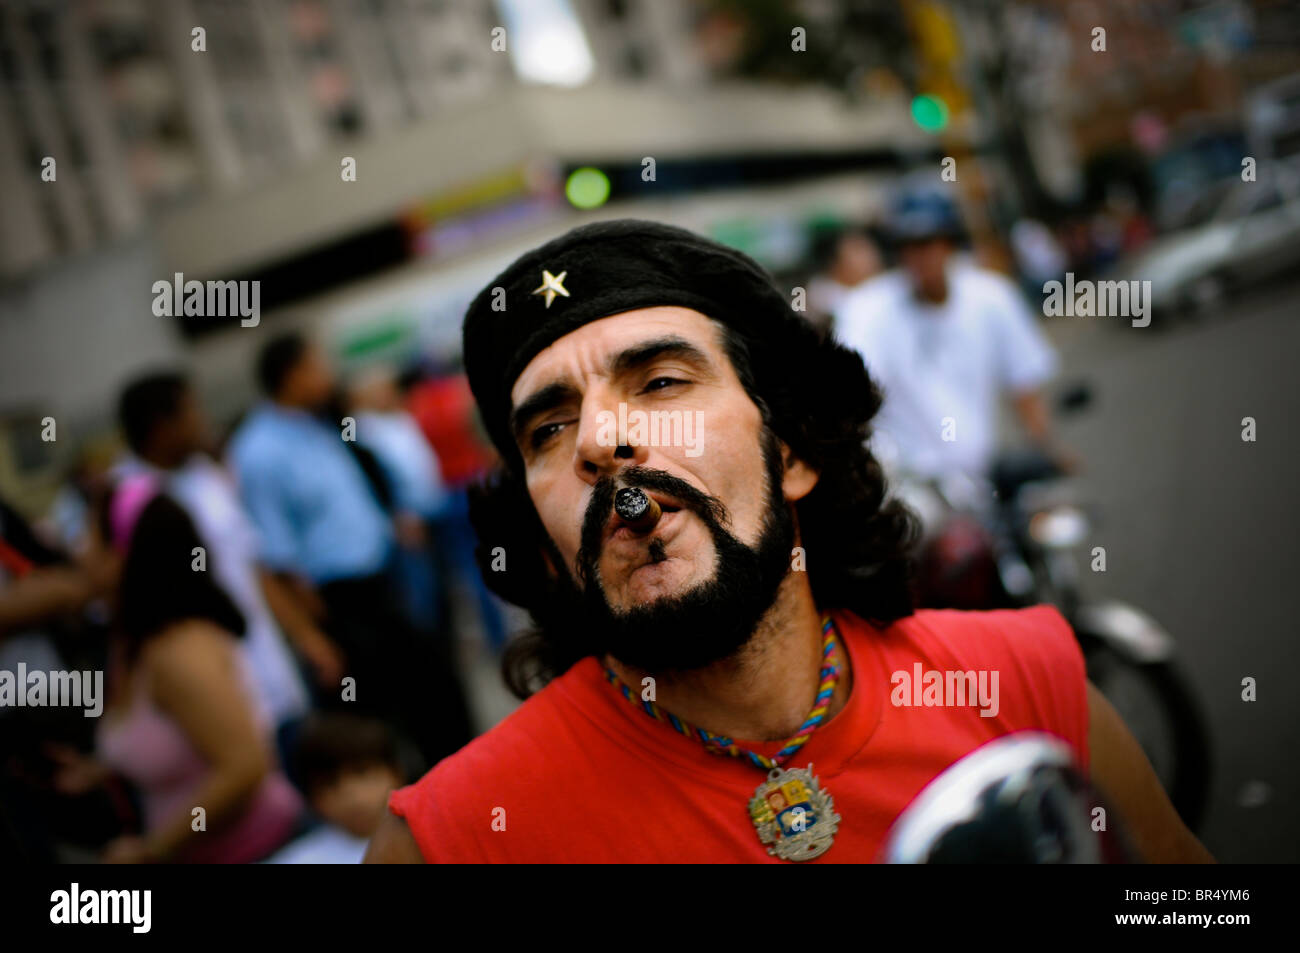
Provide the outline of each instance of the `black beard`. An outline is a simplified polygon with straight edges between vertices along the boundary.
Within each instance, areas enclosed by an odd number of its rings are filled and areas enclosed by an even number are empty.
[[[726,529],[731,520],[720,500],[661,470],[632,466],[620,470],[618,483],[608,475],[597,481],[583,520],[582,542],[577,558],[580,588],[565,574],[547,616],[546,627],[565,626],[571,639],[577,633],[590,655],[609,655],[628,666],[645,672],[668,673],[698,669],[735,655],[750,641],[761,619],[775,601],[781,583],[789,571],[795,523],[781,491],[783,469],[779,445],[771,430],[764,427],[763,450],[769,497],[760,538],[754,548],[744,544]],[[712,537],[717,558],[714,576],[681,594],[623,610],[612,609],[598,580],[598,563],[604,528],[612,511],[614,493],[620,484],[669,493],[705,524]],[[663,559],[663,545],[650,541],[651,561]],[[552,558],[558,566],[565,564],[551,543]]]

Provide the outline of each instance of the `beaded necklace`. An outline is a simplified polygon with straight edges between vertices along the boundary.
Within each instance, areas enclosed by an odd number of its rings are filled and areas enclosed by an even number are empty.
[[[841,817],[833,812],[833,798],[820,787],[809,763],[807,768],[784,769],[783,765],[806,743],[825,718],[841,671],[837,628],[828,613],[822,620],[822,657],[818,691],[811,710],[803,723],[774,756],[769,757],[741,747],[729,738],[692,725],[658,706],[654,701],[642,698],[609,667],[604,668],[606,679],[632,704],[656,720],[667,724],[682,735],[696,738],[712,753],[740,758],[768,773],[767,780],[757,788],[748,805],[750,817],[756,828],[761,843],[768,846],[768,853],[786,860],[808,860],[821,855],[830,847]]]

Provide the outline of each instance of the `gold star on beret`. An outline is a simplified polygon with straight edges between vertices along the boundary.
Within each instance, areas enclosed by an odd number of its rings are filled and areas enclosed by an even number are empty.
[[[543,283],[531,292],[531,295],[544,294],[548,310],[557,294],[567,297],[571,294],[564,288],[562,283],[567,275],[567,271],[560,273],[557,277],[547,270],[543,270]]]

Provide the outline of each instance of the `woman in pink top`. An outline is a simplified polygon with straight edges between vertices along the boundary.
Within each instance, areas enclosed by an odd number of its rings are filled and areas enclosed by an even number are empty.
[[[144,832],[111,841],[103,857],[108,862],[184,862],[239,863],[259,860],[286,842],[294,832],[304,805],[276,763],[262,714],[257,710],[235,638],[243,635],[244,618],[210,576],[213,567],[196,568],[198,536],[189,518],[178,505],[160,493],[152,476],[129,477],[116,488],[100,518],[101,535],[123,561],[117,595],[112,697],[99,726],[97,744],[99,758],[135,784],[143,798]],[[204,825],[196,824],[197,808],[203,808]]]

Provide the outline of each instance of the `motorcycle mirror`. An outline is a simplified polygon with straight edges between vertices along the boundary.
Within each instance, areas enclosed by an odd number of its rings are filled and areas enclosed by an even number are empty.
[[[926,787],[893,824],[880,856],[887,863],[1010,863],[1043,864],[1127,862],[1132,856],[1114,818],[1100,803],[1100,798],[1079,772],[1069,746],[1045,732],[1015,732],[987,743],[950,766]]]

